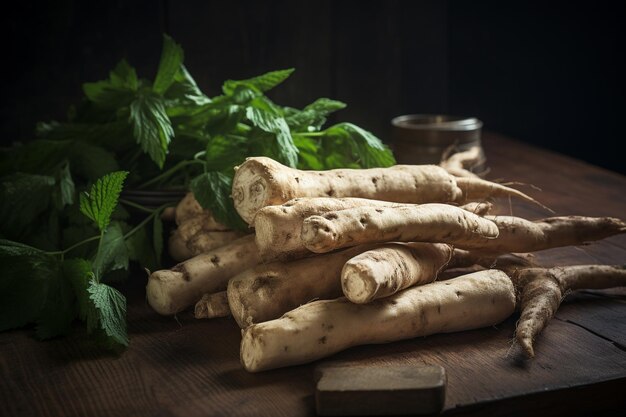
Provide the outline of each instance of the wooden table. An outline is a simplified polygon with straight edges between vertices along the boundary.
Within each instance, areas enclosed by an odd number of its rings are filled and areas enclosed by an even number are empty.
[[[189,313],[180,314],[177,319],[157,316],[145,303],[143,289],[146,277],[138,274],[125,290],[129,298],[128,316],[131,345],[119,358],[96,349],[78,336],[38,343],[27,330],[0,333],[0,415],[5,416],[304,416],[315,415],[313,371],[315,364],[253,374],[246,373],[239,364],[240,330],[232,319],[194,320]],[[324,361],[351,364],[441,364],[448,372],[448,387],[444,415],[578,415],[626,412],[626,289],[573,294],[565,300],[558,313],[536,343],[537,358],[525,361],[511,346],[516,316],[495,327],[453,334],[437,335],[384,345],[352,348]],[[561,215],[570,214],[626,217],[626,177],[574,160],[493,135],[486,135],[484,145],[491,170],[489,178],[519,181],[541,187],[542,192],[522,187]],[[537,254],[537,260],[546,265],[598,263],[603,264],[626,264],[626,234],[586,246],[550,250]],[[541,208],[514,202],[510,209],[514,214],[534,218],[544,217],[548,214]]]

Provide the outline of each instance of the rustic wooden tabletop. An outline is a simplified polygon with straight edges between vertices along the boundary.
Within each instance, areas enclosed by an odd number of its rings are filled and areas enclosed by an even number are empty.
[[[145,304],[143,288],[147,278],[138,273],[124,290],[129,296],[128,320],[131,345],[120,357],[101,352],[77,336],[45,342],[35,341],[29,329],[0,333],[0,416],[315,416],[313,370],[317,364],[287,368],[258,374],[248,374],[239,363],[240,330],[232,319],[196,320],[187,312],[175,318],[160,317]],[[318,363],[365,364],[441,364],[448,373],[448,384],[444,415],[606,415],[626,414],[626,289],[576,293],[567,297],[557,314],[536,342],[536,359],[526,360],[511,346],[516,316],[495,327],[452,334],[437,335],[384,345],[364,346],[350,349]],[[517,181],[541,187],[542,192],[520,186],[559,214],[626,217],[626,177],[556,154],[493,135],[485,135],[484,146],[491,171],[487,178]],[[626,264],[626,236],[622,235],[582,247],[555,249],[537,253],[537,260],[544,265],[587,264]],[[549,213],[537,207],[515,202],[510,207],[506,201],[500,210],[531,218],[547,217]]]

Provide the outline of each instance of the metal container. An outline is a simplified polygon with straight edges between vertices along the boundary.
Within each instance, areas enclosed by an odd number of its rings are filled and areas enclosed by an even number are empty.
[[[398,164],[438,164],[446,153],[462,152],[476,146],[481,147],[481,137],[482,122],[476,118],[445,115],[419,114],[410,114],[396,117],[392,119],[392,147]],[[479,174],[486,170],[486,160],[480,147],[482,159],[471,170]]]

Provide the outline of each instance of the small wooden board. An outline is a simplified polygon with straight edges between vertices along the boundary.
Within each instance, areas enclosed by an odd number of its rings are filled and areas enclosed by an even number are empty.
[[[317,413],[323,416],[386,415],[419,415],[439,413],[443,408],[445,401],[446,374],[444,368],[438,365],[416,365],[396,366],[378,365],[353,367],[345,366],[327,366],[316,371],[317,386],[316,391],[316,403]]]

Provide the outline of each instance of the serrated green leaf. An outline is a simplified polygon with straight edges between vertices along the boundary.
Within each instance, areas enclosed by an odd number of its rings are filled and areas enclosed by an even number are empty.
[[[138,230],[130,237],[126,240],[126,244],[129,256],[130,259],[139,263],[144,268],[151,270],[157,269],[160,265],[157,261],[153,248],[153,243],[148,236],[147,227],[146,225]]]
[[[97,327],[98,321],[98,315],[90,299],[90,295],[87,289],[89,288],[90,282],[94,277],[92,270],[92,266],[90,262],[81,258],[67,259],[63,262],[62,269],[64,277],[70,282],[77,300],[78,315],[81,320],[87,324],[88,333]]]
[[[98,227],[100,231],[104,231],[107,227],[110,221],[111,216],[116,207],[119,196],[122,189],[124,180],[129,173],[125,171],[119,171],[108,174],[97,180],[88,193],[85,192],[80,195],[80,208],[81,212],[94,221]]]
[[[18,242],[5,239],[0,239],[0,257],[8,258],[12,257],[25,256],[31,256],[35,257],[40,256],[44,253],[42,251],[34,247]]]
[[[125,106],[131,101],[138,87],[138,80],[135,69],[130,66],[125,60],[121,60],[109,75],[109,79],[90,83],[83,84],[83,91],[86,97],[93,103],[104,108],[113,108]]]
[[[17,173],[0,178],[0,217],[2,221],[0,225],[0,235],[11,239],[20,240],[33,228],[40,215],[49,208],[55,185],[55,179],[50,176]]]
[[[248,79],[242,80],[227,80],[222,87],[224,94],[228,95],[232,95],[237,87],[243,85],[255,88],[263,92],[270,90],[284,81],[290,76],[295,69],[291,68],[289,69],[272,71],[262,75]]]
[[[59,169],[55,175],[56,185],[56,189],[53,195],[54,201],[57,208],[60,209],[64,208],[66,205],[70,205],[74,203],[75,187],[70,171],[69,163],[65,162]]]
[[[111,172],[118,171],[120,168],[114,154],[100,146],[80,141],[72,142],[68,157],[71,162],[72,172],[77,175],[89,181],[95,181],[99,178]]]
[[[336,151],[340,154],[346,154],[351,153],[356,163],[362,168],[381,167],[387,167],[395,164],[395,160],[391,151],[375,136],[371,133],[355,125],[348,123],[343,123],[332,126],[324,131],[325,148]]]
[[[202,207],[209,209],[217,221],[234,229],[240,230],[244,230],[247,226],[237,213],[234,207],[233,201],[230,196],[232,185],[232,177],[220,172],[207,172],[195,178],[191,181],[190,188],[195,197]]]
[[[99,279],[107,272],[120,269],[128,269],[129,261],[128,252],[124,240],[124,235],[120,223],[116,222],[112,222],[106,229],[100,243],[100,248],[93,263],[93,269],[95,276]]]
[[[136,140],[140,145],[144,152],[148,153],[152,160],[161,168],[163,167],[168,150],[169,144],[174,135],[173,128],[165,110],[163,97],[152,94],[143,94],[134,100],[130,106],[130,114],[129,121],[133,128],[133,134]]]
[[[129,341],[126,329],[126,299],[119,291],[105,284],[98,283],[94,280],[92,280],[87,290],[89,292],[91,300],[98,313],[99,326],[112,341],[123,346],[128,346]]]
[[[298,169],[315,170],[321,170],[326,169],[324,164],[319,155],[319,145],[317,140],[304,136],[295,134],[292,136],[295,144],[299,151],[298,158]]]
[[[204,105],[212,102],[200,89],[191,75],[187,70],[185,66],[181,64],[174,78],[174,81],[164,94],[166,112],[169,117],[186,116],[192,116],[202,111]]]
[[[317,131],[323,126],[326,121],[327,116],[333,112],[345,108],[346,104],[342,102],[325,98],[321,98],[308,105],[301,111],[296,111],[285,118],[287,123],[292,131],[304,132]]]
[[[66,159],[71,143],[70,141],[35,140],[23,144],[19,143],[15,143],[12,148],[2,150],[2,158],[0,161],[0,175],[5,175],[20,172],[30,174],[49,175],[53,175],[58,166]]]
[[[181,67],[184,59],[184,53],[182,47],[178,44],[168,35],[163,35],[163,47],[156,77],[153,85],[153,89],[156,93],[163,94],[172,84],[175,80],[175,76]]]
[[[245,111],[243,107],[239,105],[229,105],[214,113],[213,117],[208,121],[204,128],[204,129],[210,136],[223,135],[231,133],[236,131],[237,126],[242,120],[245,114]]]
[[[110,80],[111,84],[115,87],[121,88],[125,88],[134,91],[138,90],[139,82],[136,71],[125,59],[122,59],[110,73]]]
[[[251,106],[246,108],[246,118],[255,126],[267,133],[272,133],[275,137],[278,146],[277,150],[278,154],[274,156],[279,161],[291,167],[296,167],[298,160],[298,149],[295,145],[291,136],[290,130],[285,120],[282,116],[278,116],[266,110]]]
[[[131,129],[125,117],[124,120],[116,120],[111,122],[101,123],[75,123],[41,122],[37,124],[36,129],[37,136],[43,139],[53,140],[76,141],[73,143],[89,143],[102,146],[111,151],[122,151],[128,149],[134,142]]]
[[[45,303],[51,277],[56,271],[56,260],[37,249],[16,242],[0,239],[0,331],[16,328],[36,321]]]
[[[206,167],[208,171],[224,171],[232,168],[236,165],[244,161],[248,154],[246,149],[247,141],[245,137],[230,135],[226,136],[222,135],[214,135],[209,141],[206,148],[205,158],[207,162]]]

